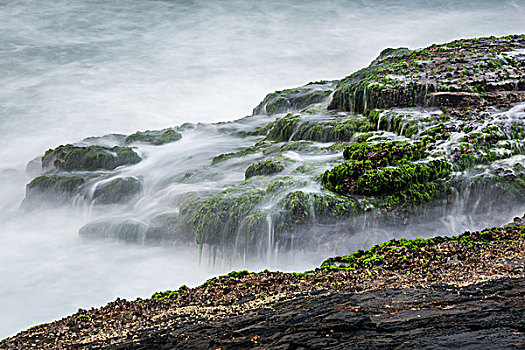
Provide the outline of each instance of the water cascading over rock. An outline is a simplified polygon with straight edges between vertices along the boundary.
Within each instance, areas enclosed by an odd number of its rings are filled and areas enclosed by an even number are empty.
[[[335,254],[363,248],[396,236],[451,234],[505,223],[525,210],[525,91],[525,35],[461,40],[417,50],[387,49],[369,66],[339,81],[324,81],[270,94],[254,109],[253,116],[228,123],[187,125],[165,130],[140,132],[126,137],[122,136],[110,147],[98,145],[94,138],[91,145],[63,146],[47,152],[42,159],[44,173],[28,185],[25,203],[39,203],[43,192],[52,202],[64,204],[80,194],[99,204],[128,205],[128,210],[117,217],[100,217],[80,230],[83,237],[109,237],[135,243],[194,245],[211,260],[271,258],[284,251],[317,249]],[[165,175],[155,177],[133,165],[149,154],[155,157],[153,145],[163,152],[155,164]],[[184,141],[197,142],[210,139],[222,153],[205,146],[188,154]],[[125,168],[125,176],[118,175]]]

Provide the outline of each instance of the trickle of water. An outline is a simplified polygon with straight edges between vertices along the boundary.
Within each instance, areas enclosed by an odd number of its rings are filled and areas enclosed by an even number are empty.
[[[274,229],[271,210],[269,211],[266,217],[268,228],[268,233],[267,240],[268,238],[267,253],[267,262],[269,265],[272,261],[272,259],[274,252],[274,246],[276,249],[276,246],[274,240]]]

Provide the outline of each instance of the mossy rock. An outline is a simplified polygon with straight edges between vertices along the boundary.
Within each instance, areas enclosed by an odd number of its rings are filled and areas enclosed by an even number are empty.
[[[351,140],[356,133],[374,130],[375,126],[370,122],[369,118],[362,116],[353,116],[341,118],[328,118],[312,120],[302,120],[299,115],[289,114],[268,124],[265,127],[258,129],[257,133],[261,135],[266,135],[265,140],[278,142],[291,141],[292,137],[294,141],[305,140],[319,142],[347,142]]]
[[[363,143],[356,143],[346,147],[343,153],[344,160],[355,161],[370,161],[375,168],[381,167],[397,165],[425,158],[429,155],[425,152],[427,143],[426,140],[416,142],[412,143],[404,141],[398,141],[374,143],[367,142]]]
[[[284,170],[284,166],[282,163],[272,160],[264,160],[252,164],[246,169],[245,174],[245,178],[246,180],[254,176],[269,175],[281,172]]]
[[[497,104],[503,101],[510,103],[524,100],[523,92],[525,85],[520,78],[523,74],[523,65],[511,55],[502,58],[502,55],[525,48],[525,40],[519,36],[510,36],[502,38],[478,38],[474,40],[460,40],[447,44],[435,45],[422,49],[412,51],[402,50],[384,52],[369,66],[354,73],[338,82],[333,98],[328,108],[333,109],[361,113],[368,109],[385,109],[394,107],[435,106],[434,107]],[[510,70],[514,74],[507,74]]]
[[[360,116],[355,116],[353,117],[347,117],[341,120],[311,121],[307,121],[300,123],[294,132],[293,136],[294,140],[309,140],[319,142],[347,142],[351,140],[356,133],[372,130],[374,126],[371,124],[367,118]]]
[[[260,130],[260,134],[265,134],[266,136],[265,140],[275,141],[279,142],[288,141],[293,134],[296,126],[300,122],[300,117],[296,115],[292,114],[291,113],[270,123]]]
[[[331,224],[336,222],[339,220],[343,220],[364,213],[364,209],[358,201],[352,198],[341,196],[337,196],[320,193],[312,193],[310,196],[317,221],[322,224]]]
[[[326,224],[333,224],[338,220],[352,217],[364,213],[364,210],[358,202],[354,199],[343,197],[339,197],[327,194],[319,193],[309,193],[302,191],[294,191],[289,193],[281,200],[280,205],[281,209],[276,218],[276,233],[284,234],[296,231],[299,226],[315,223]]]
[[[26,195],[22,204],[23,207],[28,208],[37,207],[42,205],[45,203],[49,203],[57,205],[61,205],[71,201],[73,197],[77,195],[81,186],[85,183],[85,178],[79,176],[59,175],[42,175],[32,180],[26,187]]]
[[[114,221],[109,220],[107,221],[100,221],[87,224],[82,227],[79,231],[79,235],[84,238],[93,239],[110,239],[122,241],[128,243],[142,243],[145,239],[148,228],[146,224],[134,220]]]
[[[87,239],[105,239],[122,241],[127,243],[140,244],[177,244],[186,245],[192,241],[188,237],[182,236],[175,236],[169,232],[169,227],[168,223],[171,216],[170,215],[160,218],[155,218],[147,223],[142,221],[131,219],[114,219],[102,220],[91,222],[83,226],[79,231],[80,236]]]
[[[307,181],[296,179],[290,176],[285,176],[272,181],[267,185],[265,190],[267,194],[273,195],[274,194],[293,189],[306,186],[308,183]]]
[[[265,255],[268,245],[269,230],[273,229],[273,235],[274,243],[285,249],[289,248],[295,235],[298,245],[306,246],[313,238],[303,235],[304,229],[315,223],[331,225],[340,219],[348,219],[364,213],[358,202],[352,199],[319,193],[309,193],[293,189],[301,185],[297,180],[287,182],[285,178],[270,183],[267,192],[257,190],[241,189],[226,191],[211,197],[191,199],[182,204],[179,216],[170,222],[170,234],[176,236],[190,232],[199,246],[206,245],[213,249],[226,250],[228,254],[258,253]],[[274,207],[263,207],[264,202],[281,198]]]
[[[235,238],[235,247],[238,253],[242,254],[251,253],[249,254],[258,253],[261,255],[268,248],[269,215],[271,215],[269,211],[257,208],[253,208],[241,222],[238,232]]]
[[[150,131],[152,130],[143,131],[139,131],[126,137],[125,142],[127,144],[139,142],[142,143],[146,143],[154,145],[161,145],[177,141],[181,139],[182,135],[173,129],[163,129],[165,130]]]
[[[216,165],[223,162],[233,158],[238,158],[257,153],[261,151],[261,150],[265,148],[264,146],[251,146],[253,147],[248,147],[236,152],[232,152],[221,154],[218,155],[214,157],[212,161],[212,165]]]
[[[471,210],[475,207],[479,210],[485,208],[496,207],[508,210],[516,206],[525,203],[525,177],[522,175],[506,174],[508,175],[484,175],[478,176],[468,179],[452,181],[451,186],[461,193],[465,192],[473,194],[473,199],[467,198],[467,205]]]
[[[106,183],[101,184],[97,186],[93,194],[93,198],[97,204],[104,204],[125,203],[140,193],[141,187],[141,183],[137,178],[131,177],[127,177],[125,178],[118,178]]]
[[[295,191],[287,194],[284,199],[279,203],[283,210],[278,213],[276,221],[276,231],[280,233],[280,234],[292,231],[295,226],[311,223],[313,214],[309,196],[308,194],[302,191]]]
[[[117,146],[110,148],[99,146],[88,146],[84,147],[69,145],[69,144],[48,150],[42,158],[42,166],[44,170],[71,171],[80,171],[85,170],[89,171],[98,170],[112,170],[123,165],[130,165],[135,164],[141,161],[140,156],[129,147],[119,147]]]
[[[378,212],[392,219],[397,218],[406,222],[408,216],[416,213],[427,206],[445,198],[450,194],[450,185],[443,181],[433,181],[433,182],[409,184],[406,188],[398,192],[388,195],[375,197],[371,202],[375,208],[381,209]]]
[[[321,264],[321,268],[340,269],[354,269],[364,267],[371,269],[380,266],[386,269],[399,269],[407,259],[416,258],[425,265],[425,259],[421,259],[421,255],[424,251],[431,255],[433,259],[441,259],[441,251],[435,248],[440,244],[448,242],[457,243],[463,245],[463,249],[468,249],[475,245],[484,245],[499,241],[505,244],[505,240],[515,239],[516,231],[497,228],[474,232],[468,231],[456,236],[446,237],[438,236],[427,239],[419,238],[409,239],[403,238],[390,240],[374,246],[367,250],[360,250],[347,255],[334,257],[327,259]]]
[[[190,232],[194,237],[196,241],[199,245],[207,244],[215,246],[231,247],[234,242],[239,228],[243,220],[251,211],[263,198],[264,192],[255,190],[233,190],[220,193],[212,197],[206,198],[189,200],[182,205],[178,220],[172,224],[172,230],[176,230],[175,234]]]
[[[406,164],[402,164],[396,167],[388,167],[376,169],[371,161],[367,160],[341,164],[333,169],[324,173],[321,178],[321,182],[326,189],[342,194],[353,194],[370,196],[385,195],[401,191],[415,183],[422,184],[436,180],[448,178],[451,172],[451,167],[448,162],[441,160],[432,160],[425,163]]]
[[[334,86],[333,82],[319,82],[315,83],[311,83],[299,88],[289,89],[268,94],[264,99],[253,111],[253,115],[257,115],[264,114],[268,116],[296,110],[300,110],[313,104],[324,101],[332,93]]]

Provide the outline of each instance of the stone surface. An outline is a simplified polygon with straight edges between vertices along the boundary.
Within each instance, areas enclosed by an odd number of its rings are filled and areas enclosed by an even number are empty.
[[[521,348],[524,343],[525,247],[524,218],[516,218],[511,226],[463,234],[458,237],[391,241],[342,259],[331,259],[325,267],[303,273],[290,273],[263,271],[256,273],[241,271],[214,278],[195,288],[186,287],[155,293],[150,299],[130,301],[118,299],[99,309],[83,310],[57,321],[34,327],[0,343],[1,349],[36,348],[47,349],[67,348],[86,349],[212,348],[246,348],[250,347],[273,348],[406,348]]]

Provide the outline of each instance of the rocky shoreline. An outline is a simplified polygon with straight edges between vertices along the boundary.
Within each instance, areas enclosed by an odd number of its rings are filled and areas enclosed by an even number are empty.
[[[265,271],[258,273],[238,272],[212,279],[197,288],[182,287],[177,290],[157,293],[150,298],[131,301],[118,299],[99,309],[80,310],[75,314],[55,322],[34,327],[2,342],[0,348],[79,349],[218,348],[248,348],[258,346],[276,348],[344,348],[350,346],[368,346],[385,348],[408,347],[446,348],[453,345],[459,348],[470,346],[480,348],[493,344],[503,348],[519,348],[525,345],[525,327],[523,316],[525,309],[525,227],[521,218],[513,225],[445,238],[405,240],[395,240],[355,253],[353,261],[347,256],[327,260],[321,268],[303,273],[289,273]]]
[[[56,322],[37,326],[2,341],[0,348],[78,349],[217,348],[336,348],[359,347],[388,348],[484,348],[524,348],[525,342],[523,317],[525,285],[525,230],[522,219],[503,227],[511,212],[523,213],[525,206],[525,35],[467,39],[416,50],[386,49],[371,65],[338,81],[321,81],[267,95],[251,116],[234,122],[213,124],[187,124],[163,130],[138,132],[131,135],[109,135],[51,149],[27,166],[35,177],[27,186],[23,208],[30,211],[42,206],[67,205],[83,200],[98,208],[130,208],[145,191],[151,194],[142,201],[164,198],[164,203],[139,221],[126,217],[97,220],[80,228],[80,235],[89,239],[115,239],[136,244],[171,244],[191,246],[214,262],[218,259],[272,258],[282,251],[323,247],[330,252],[360,248],[352,239],[357,236],[369,249],[327,259],[314,271],[291,273],[264,271],[259,273],[235,272],[211,280],[198,287],[156,293],[151,299],[130,301],[119,299],[99,309],[84,310]],[[179,173],[170,166],[168,174],[148,189],[144,174],[136,175],[132,167],[148,157],[146,150],[210,136],[225,135],[236,145],[229,152],[203,157],[192,170]],[[444,238],[453,230],[444,230],[446,218],[468,214],[473,227],[502,226]],[[372,246],[380,241],[374,230],[387,227],[391,240]]]
[[[47,151],[27,166],[37,176],[28,184],[22,208],[29,210],[41,207],[85,203],[102,213],[107,208],[127,208],[121,216],[99,217],[81,228],[79,234],[88,239],[114,239],[137,244],[170,244],[196,246],[211,259],[243,259],[249,255],[257,260],[271,258],[272,252],[323,246],[331,255],[338,246],[348,250],[368,247],[380,241],[374,240],[357,247],[350,238],[380,227],[414,237],[428,231],[443,234],[458,234],[460,230],[449,228],[436,231],[449,216],[472,216],[476,229],[507,223],[509,210],[519,216],[525,208],[524,115],[525,36],[515,35],[502,38],[491,37],[460,40],[416,50],[387,49],[369,66],[338,81],[321,81],[269,94],[254,110],[253,115],[233,122],[210,124],[186,124],[162,130],[88,138],[74,145],[63,145]],[[158,162],[166,176],[151,181],[146,173],[137,171],[156,147],[176,154],[174,161],[196,164],[180,170],[166,162]],[[183,154],[184,143],[226,138],[228,146],[219,155],[215,147],[198,162],[198,154]],[[164,201],[153,210],[126,214],[139,201],[157,202],[160,197]]]

